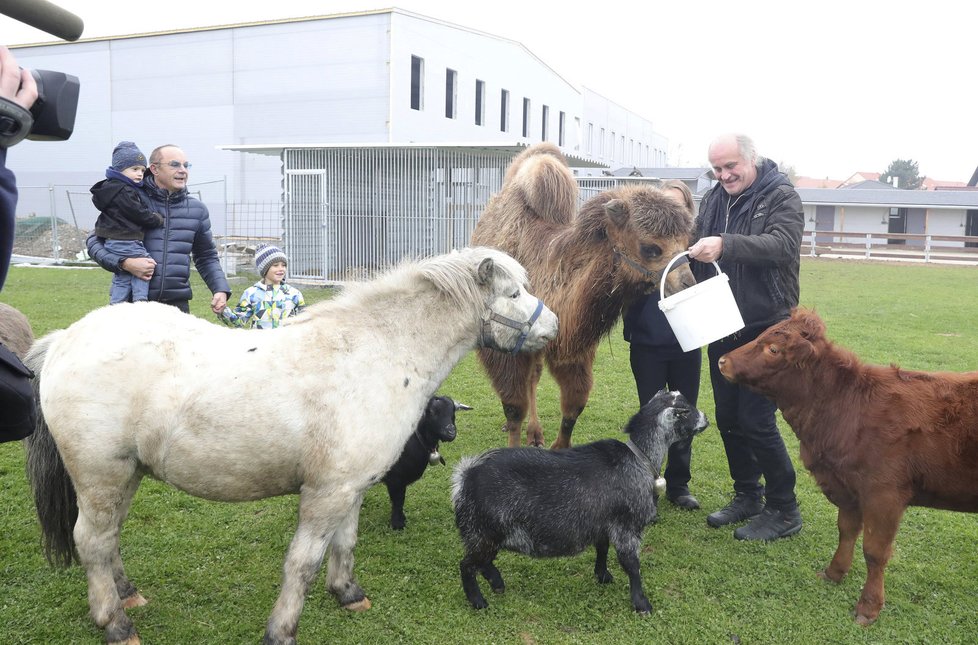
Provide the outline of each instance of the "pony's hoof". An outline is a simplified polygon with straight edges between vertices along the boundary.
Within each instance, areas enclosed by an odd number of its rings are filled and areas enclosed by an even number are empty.
[[[359,612],[365,611],[370,609],[372,605],[369,598],[365,597],[358,601],[347,604],[342,607],[350,611]]]
[[[116,641],[111,643],[107,643],[107,645],[141,645],[141,641],[138,634],[134,634],[124,641]]]
[[[128,609],[141,606],[148,604],[148,600],[139,593],[138,592],[121,600],[124,609]]]

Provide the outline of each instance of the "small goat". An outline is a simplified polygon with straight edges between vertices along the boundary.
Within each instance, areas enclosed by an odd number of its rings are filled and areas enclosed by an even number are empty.
[[[607,439],[562,450],[547,451],[536,448],[496,449],[461,461],[453,473],[452,500],[464,550],[460,568],[463,590],[474,609],[487,608],[474,574],[479,570],[496,593],[504,592],[504,582],[493,562],[501,548],[536,557],[575,556],[593,543],[596,551],[595,574],[598,583],[610,583],[613,579],[606,566],[609,544],[614,545],[619,563],[629,577],[632,604],[637,612],[648,615],[652,607],[642,588],[639,549],[644,528],[656,519],[658,490],[655,485],[667,450],[673,442],[694,436],[709,424],[704,414],[692,407],[679,392],[660,391],[632,417],[624,431],[630,436],[626,443]]]
[[[469,406],[459,403],[448,397],[436,396],[429,399],[422,416],[413,433],[407,441],[398,459],[381,481],[385,483],[391,502],[391,512],[390,525],[393,530],[403,530],[405,526],[405,517],[403,509],[407,486],[420,479],[428,466],[445,462],[438,451],[439,441],[452,442],[456,436],[455,416],[457,410],[472,410]]]

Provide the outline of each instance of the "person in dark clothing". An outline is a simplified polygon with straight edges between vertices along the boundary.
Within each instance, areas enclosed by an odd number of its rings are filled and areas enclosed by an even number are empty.
[[[660,389],[678,390],[694,408],[698,398],[702,358],[701,348],[684,352],[659,306],[660,293],[656,291],[632,303],[623,318],[623,338],[630,343],[630,363],[638,392],[640,406],[646,404]],[[677,507],[688,510],[700,509],[699,501],[689,492],[692,437],[672,443],[668,451],[668,458],[665,474],[667,499]],[[661,185],[662,190],[684,206],[692,219],[695,206],[690,189],[682,181],[670,180]]]
[[[0,46],[0,134],[0,290],[4,284],[8,271],[12,254],[15,231],[16,204],[18,196],[15,175],[6,165],[7,148],[18,143],[29,130],[32,119],[29,110],[37,99],[38,92],[35,80],[29,70],[20,68],[13,54],[4,46]],[[26,130],[20,126],[27,124]]]
[[[124,258],[150,257],[143,243],[145,229],[163,227],[163,217],[150,210],[139,193],[146,167],[146,158],[134,142],[122,141],[113,150],[111,165],[105,171],[105,178],[91,187],[92,201],[100,213],[95,223],[94,233],[104,239],[105,249]],[[135,302],[148,300],[149,282],[127,272],[114,272],[110,289],[110,304],[130,301]]]
[[[7,148],[19,142],[30,130],[34,118],[29,111],[37,98],[38,90],[30,70],[20,68],[13,54],[4,46],[0,46],[0,290],[4,285],[12,257],[16,223],[17,186],[14,173],[6,166]],[[16,345],[9,347],[0,341],[0,442],[20,440],[32,433],[35,425],[36,409],[32,386],[32,373],[14,352]],[[9,309],[4,315],[9,315],[17,310]]]
[[[149,282],[149,299],[172,305],[189,314],[189,302],[193,295],[190,284],[190,263],[192,259],[200,275],[212,293],[211,308],[216,315],[222,312],[231,293],[213,240],[208,210],[203,203],[189,195],[187,191],[190,164],[186,159],[184,151],[175,145],[167,144],[156,148],[150,155],[149,176],[144,178],[142,190],[151,209],[163,216],[164,224],[162,228],[149,229],[145,232],[144,243],[150,257],[123,257],[106,248],[103,238],[94,232],[86,239],[89,256],[102,267],[115,272],[125,272]]]
[[[746,328],[709,345],[708,353],[716,410],[716,421],[724,446],[736,496],[725,507],[707,517],[708,525],[715,528],[751,519],[750,523],[735,530],[735,539],[768,541],[795,534],[803,527],[795,493],[796,473],[776,424],[774,403],[759,394],[725,380],[716,365],[720,356],[755,339],[767,327],[788,317],[799,300],[800,245],[804,224],[803,207],[798,193],[774,162],[758,156],[752,140],[745,135],[721,135],[709,146],[708,159],[718,182],[702,199],[694,231],[695,243],[689,248],[693,271],[698,280],[708,278],[708,263],[716,261],[727,276]]]

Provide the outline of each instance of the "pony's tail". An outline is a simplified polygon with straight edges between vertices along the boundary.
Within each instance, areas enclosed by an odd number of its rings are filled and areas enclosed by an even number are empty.
[[[49,347],[62,331],[56,331],[35,342],[25,358],[25,363],[35,374],[33,381],[34,396],[37,403],[37,423],[34,433],[24,440],[26,451],[26,470],[34,496],[35,505],[42,532],[42,542],[46,559],[53,566],[67,567],[78,560],[73,537],[73,530],[78,514],[76,492],[46,422],[40,405],[39,392],[44,361]]]
[[[526,150],[515,159],[508,170],[504,184],[510,183],[511,189],[519,193],[529,208],[542,219],[555,224],[569,224],[573,219],[576,212],[578,199],[578,186],[563,154],[557,147],[551,144],[538,144]]]

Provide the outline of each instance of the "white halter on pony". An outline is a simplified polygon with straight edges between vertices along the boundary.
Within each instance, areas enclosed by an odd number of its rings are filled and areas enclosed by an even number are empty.
[[[125,575],[119,551],[119,530],[141,477],[146,473],[196,496],[214,500],[239,501],[300,492],[300,521],[286,557],[281,592],[266,626],[266,643],[293,643],[304,598],[330,547],[327,585],[345,607],[364,610],[370,604],[351,571],[362,495],[387,472],[413,430],[428,400],[459,360],[478,344],[508,351],[541,350],[557,333],[557,317],[526,289],[527,274],[515,260],[498,250],[474,248],[404,265],[375,281],[349,286],[338,298],[309,307],[304,317],[278,329],[259,332],[227,329],[157,303],[118,304],[94,311],[73,325],[37,341],[26,362],[36,371],[43,420],[28,445],[28,466],[49,559],[68,565],[74,549],[88,574],[91,615],[111,643],[139,639],[123,608],[146,602]],[[272,424],[238,423],[238,411],[265,396],[268,381],[288,384],[277,391],[279,416]],[[71,486],[77,494],[77,521],[72,528]]]

